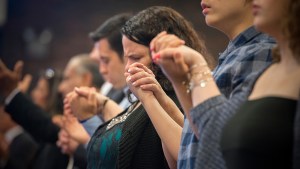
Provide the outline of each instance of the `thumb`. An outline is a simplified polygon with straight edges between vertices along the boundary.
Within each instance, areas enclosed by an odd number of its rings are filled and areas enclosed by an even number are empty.
[[[27,92],[32,80],[32,76],[30,74],[26,74],[23,79],[23,80],[19,82],[19,86],[18,86],[23,93],[26,93]]]
[[[88,98],[90,91],[86,89],[75,87],[74,91],[79,95],[77,96],[81,96],[87,98]]]

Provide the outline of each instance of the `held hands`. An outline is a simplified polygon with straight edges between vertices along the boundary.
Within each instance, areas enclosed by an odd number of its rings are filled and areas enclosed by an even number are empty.
[[[160,33],[154,38],[153,38],[150,44],[150,47],[151,51],[159,51],[163,50],[167,48],[175,48],[181,46],[185,44],[185,41],[172,34],[168,34],[166,33],[168,32],[164,31]]]
[[[127,73],[125,73],[127,83],[131,90],[141,101],[149,99],[149,97],[154,96],[158,101],[161,105],[167,106],[170,98],[167,95],[164,91],[159,83],[155,78],[155,76],[151,70],[142,64],[140,63],[135,63],[131,65],[130,65],[127,71]]]
[[[84,109],[82,109],[78,111],[72,111],[72,107],[71,105],[75,94],[71,92],[66,97],[64,101],[64,114],[62,118],[62,122],[61,129],[59,133],[59,138],[57,142],[57,146],[60,147],[62,152],[70,155],[74,153],[79,145],[80,144],[86,144],[90,139],[90,137],[82,125],[83,124],[80,124],[78,120],[80,118],[77,118],[73,115],[80,114],[81,111],[82,113]],[[80,117],[84,118],[84,112],[82,116],[81,114]],[[75,112],[75,114],[72,113]],[[73,109],[75,108],[74,106]]]
[[[128,68],[125,73],[126,81],[130,89],[134,94],[137,97],[142,101],[154,95],[156,98],[161,96],[163,91],[160,85],[155,78],[155,76],[152,71],[142,64],[140,63],[132,63]]]
[[[202,55],[196,51],[184,45],[184,41],[180,39],[175,35],[167,34],[166,32],[162,32],[153,39],[150,44],[151,52],[154,62],[160,66],[164,73],[172,83],[180,83],[187,80],[187,75],[192,66],[197,64],[202,65],[206,62]]]
[[[76,89],[68,94],[67,95],[64,101],[64,106],[66,115],[67,114],[73,114],[80,120],[84,120],[89,118],[97,114],[97,104],[98,104],[96,95],[97,95],[96,91],[94,89],[86,87],[82,87],[78,88],[74,88]]]

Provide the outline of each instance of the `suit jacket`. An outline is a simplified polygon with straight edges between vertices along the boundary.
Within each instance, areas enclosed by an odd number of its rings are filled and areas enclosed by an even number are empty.
[[[32,138],[32,137],[25,132],[24,132],[17,136],[16,136],[9,146],[9,157],[4,168],[5,169],[27,169],[31,168],[34,162],[34,159],[38,151],[39,146],[38,145]]]

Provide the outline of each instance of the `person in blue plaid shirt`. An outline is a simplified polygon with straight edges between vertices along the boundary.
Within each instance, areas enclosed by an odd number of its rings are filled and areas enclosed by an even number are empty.
[[[252,5],[251,0],[235,0],[229,1],[221,0],[217,1],[215,0],[207,1],[203,0],[201,4],[206,22],[209,26],[214,27],[223,32],[227,35],[230,41],[226,49],[219,57],[219,61],[211,76],[210,71],[202,55],[185,46],[174,46],[174,44],[180,44],[178,39],[171,35],[165,34],[161,34],[151,42],[152,55],[158,65],[160,65],[171,81],[173,86],[186,114],[183,128],[177,163],[177,168],[195,168],[196,158],[199,162],[197,167],[202,168],[225,168],[225,163],[222,156],[218,142],[221,134],[221,130],[216,130],[218,127],[222,129],[223,125],[227,120],[227,118],[219,119],[222,123],[214,123],[215,121],[210,114],[201,114],[197,113],[197,106],[204,102],[211,97],[217,96],[220,92],[229,99],[236,94],[241,92],[243,86],[247,78],[255,78],[256,73],[262,70],[271,64],[271,49],[275,46],[275,41],[267,35],[257,31],[253,26]],[[210,85],[218,87],[219,91],[211,90]],[[190,116],[190,109],[194,107],[191,112],[196,116]],[[189,124],[193,119],[193,125]],[[171,36],[175,39],[170,41]],[[201,134],[202,132],[207,134]]]

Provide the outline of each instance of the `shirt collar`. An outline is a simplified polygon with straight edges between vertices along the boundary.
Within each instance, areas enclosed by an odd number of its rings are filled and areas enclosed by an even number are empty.
[[[253,27],[255,26],[251,26],[241,33],[235,38],[231,41],[229,42],[228,46],[222,55],[224,57],[225,57],[234,50],[242,46],[248,42],[250,41],[257,36],[261,34],[261,32],[259,32]]]

